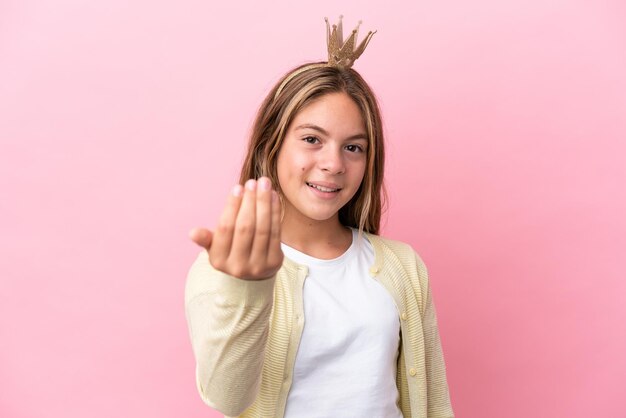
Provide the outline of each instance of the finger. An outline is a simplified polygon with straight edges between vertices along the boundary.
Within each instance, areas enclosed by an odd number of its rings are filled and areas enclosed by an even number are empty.
[[[272,197],[271,182],[268,177],[262,177],[257,182],[256,205],[256,217],[255,232],[250,257],[250,261],[253,266],[265,266],[268,253],[268,247],[271,231],[271,201]]]
[[[284,256],[280,245],[281,243],[281,224],[282,206],[277,192],[272,190],[272,199],[271,226],[270,241],[269,239],[268,250],[267,263],[275,268],[279,268],[282,263]]]
[[[243,189],[241,185],[237,184],[233,188],[227,200],[227,203],[222,213],[215,232],[212,239],[210,255],[211,260],[216,260],[218,263],[227,259],[231,250],[236,220],[237,215],[240,209],[242,199]]]
[[[189,238],[193,241],[198,245],[204,248],[208,251],[210,249],[211,243],[213,237],[213,233],[211,231],[204,228],[193,228],[189,233]]]
[[[250,178],[245,184],[245,189],[240,209],[236,219],[232,245],[229,257],[235,259],[239,264],[244,262],[247,264],[251,249],[255,230],[256,216],[256,180]]]

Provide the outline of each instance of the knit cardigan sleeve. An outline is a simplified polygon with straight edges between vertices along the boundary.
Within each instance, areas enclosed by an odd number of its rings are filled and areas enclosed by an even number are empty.
[[[446,375],[446,369],[437,322],[436,311],[427,272],[426,266],[418,254],[414,251],[421,291],[423,324],[423,330],[425,346],[425,362],[428,386],[427,417],[440,418],[454,418],[454,414],[451,405]]]
[[[228,416],[238,416],[255,401],[259,389],[265,350],[269,329],[269,319],[272,305],[275,276],[265,280],[249,281],[230,276],[213,268],[209,261],[208,253],[203,249],[189,270],[185,290],[185,310],[191,342],[196,362],[196,380],[197,388],[202,399],[206,404]]]

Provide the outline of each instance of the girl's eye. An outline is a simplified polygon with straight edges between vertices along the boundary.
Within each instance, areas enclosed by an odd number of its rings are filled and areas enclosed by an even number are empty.
[[[319,141],[318,138],[310,136],[311,137],[307,137],[303,138],[303,142],[304,141],[310,144],[314,144]]]
[[[346,149],[351,152],[363,152],[363,148],[361,146],[352,144],[346,146]]]

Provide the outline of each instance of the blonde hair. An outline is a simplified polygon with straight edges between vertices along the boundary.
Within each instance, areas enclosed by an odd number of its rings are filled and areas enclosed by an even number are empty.
[[[363,78],[354,69],[328,66],[323,62],[301,65],[288,72],[273,88],[260,106],[251,132],[247,154],[240,175],[240,183],[244,183],[247,179],[265,176],[269,177],[277,191],[282,195],[277,174],[277,156],[290,124],[301,109],[314,100],[328,93],[343,92],[353,99],[359,108],[365,124],[368,140],[366,169],[361,185],[353,197],[339,212],[339,220],[343,225],[358,228],[360,232],[379,233],[381,216],[388,197],[383,183],[384,165],[384,141],[381,115],[375,95]]]

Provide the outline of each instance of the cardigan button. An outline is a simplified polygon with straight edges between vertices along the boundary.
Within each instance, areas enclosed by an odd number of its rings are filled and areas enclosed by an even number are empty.
[[[415,376],[417,373],[415,369],[414,368],[410,368],[409,373],[411,376]]]
[[[401,319],[405,321],[407,320],[407,316],[408,317],[406,312],[402,312],[401,315]]]
[[[379,268],[377,267],[372,267],[370,270],[371,274],[375,274],[374,275],[378,273],[379,272]]]

